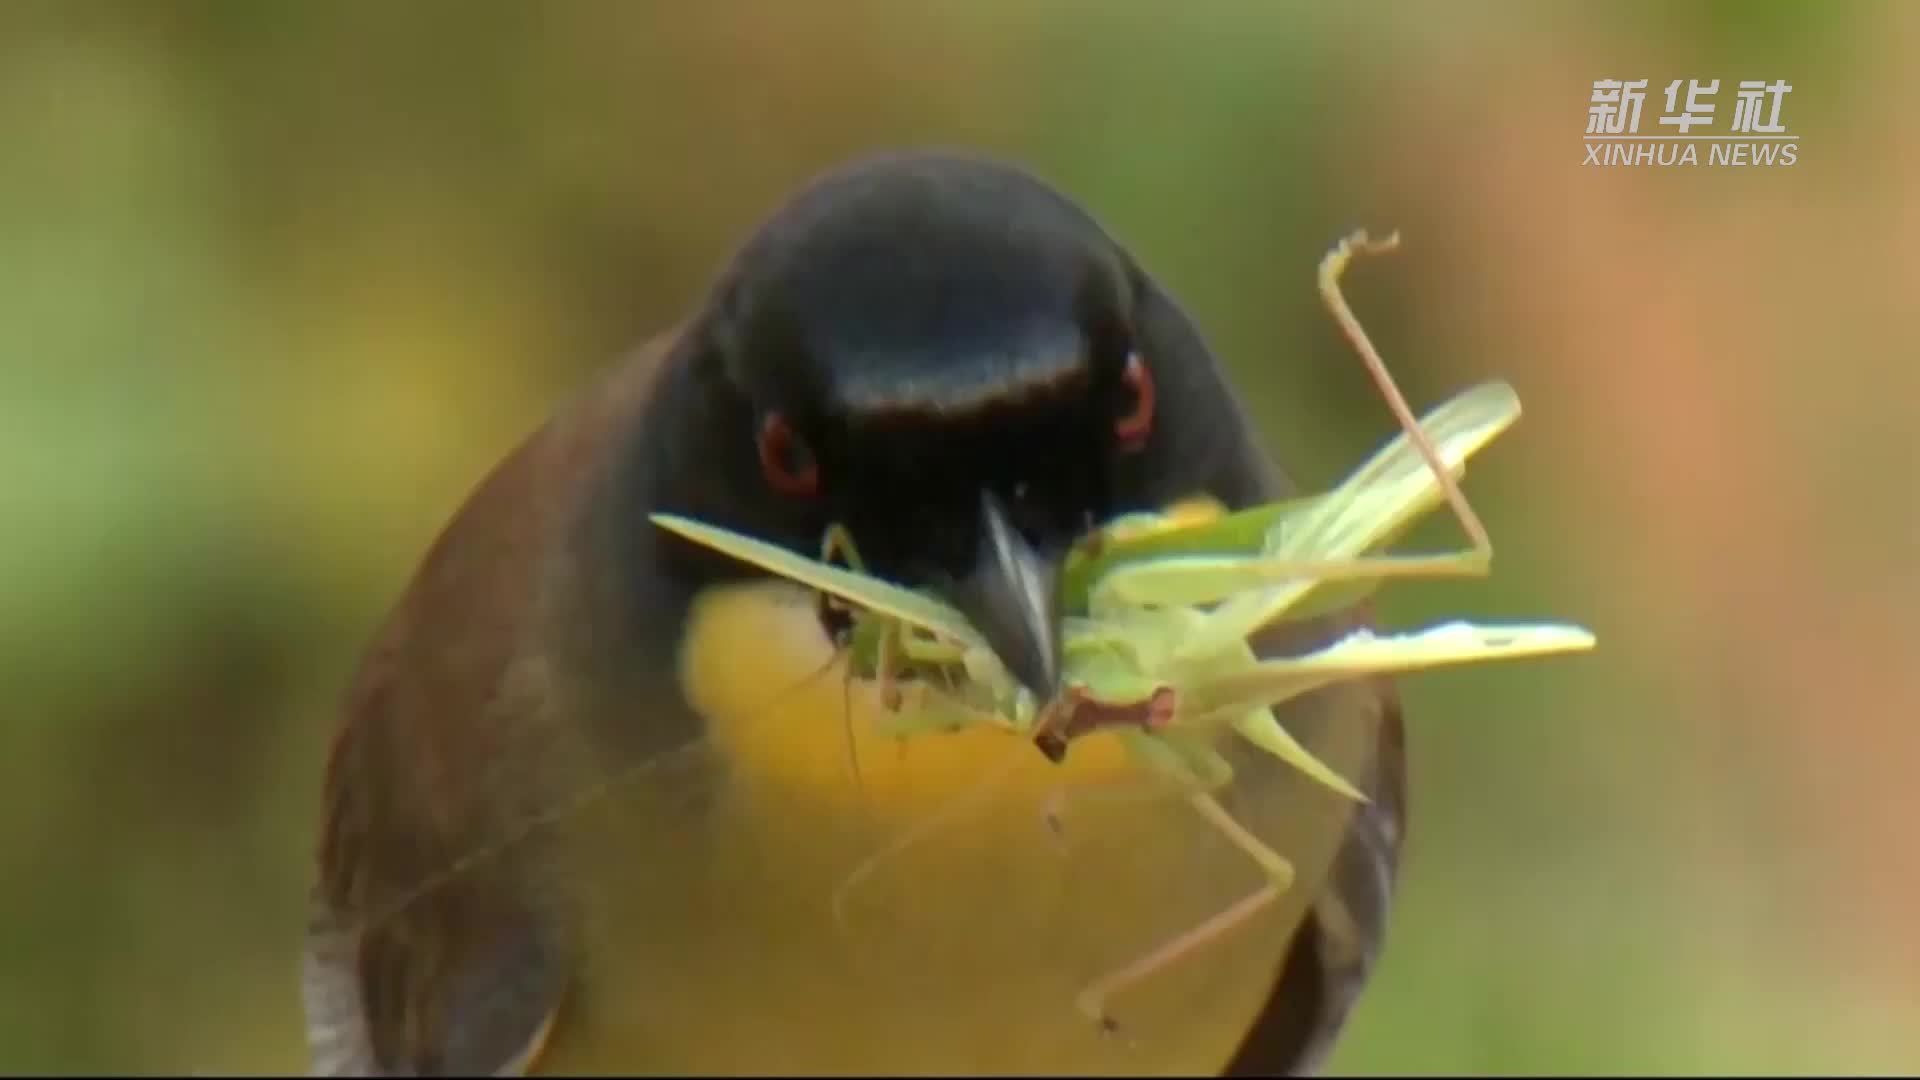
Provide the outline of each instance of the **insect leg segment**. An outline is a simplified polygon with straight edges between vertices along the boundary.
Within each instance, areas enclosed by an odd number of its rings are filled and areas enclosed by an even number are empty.
[[[1119,992],[1148,979],[1215,942],[1228,937],[1283,895],[1292,885],[1296,874],[1292,864],[1230,815],[1208,788],[1190,793],[1189,804],[1257,864],[1268,879],[1261,887],[1217,914],[1088,985],[1075,999],[1079,1011],[1106,1032],[1118,1031],[1118,1024],[1107,1011],[1107,1002]]]
[[[855,613],[853,606],[829,593],[823,591],[818,594],[817,603],[818,617],[836,647],[845,648],[850,642],[854,627]],[[834,523],[825,530],[822,540],[820,562],[831,565],[838,558],[856,572],[862,572],[863,567],[849,531],[843,524]]]
[[[1490,536],[1426,433],[1422,430],[1384,362],[1344,298],[1338,283],[1355,254],[1381,254],[1397,249],[1400,240],[1397,230],[1381,241],[1374,241],[1365,229],[1359,229],[1340,240],[1319,265],[1318,279],[1320,292],[1335,321],[1358,353],[1401,427],[1413,442],[1440,484],[1452,510],[1471,539],[1476,557],[1490,561],[1493,552]]]

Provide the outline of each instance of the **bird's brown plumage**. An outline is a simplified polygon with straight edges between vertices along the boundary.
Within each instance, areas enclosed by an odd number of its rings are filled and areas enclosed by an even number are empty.
[[[362,1072],[405,1061],[427,1071],[490,1072],[519,1052],[529,1019],[546,1020],[533,1008],[466,1061],[449,1059],[444,981],[489,940],[542,935],[523,877],[530,871],[512,843],[566,803],[563,792],[531,792],[519,799],[471,775],[475,765],[515,754],[537,737],[525,729],[553,705],[550,681],[556,658],[550,620],[572,609],[565,598],[588,585],[571,556],[581,503],[598,488],[611,452],[635,424],[674,336],[667,333],[634,353],[570,401],[487,474],[436,538],[366,653],[348,692],[326,775],[311,940],[324,968],[309,975],[316,999],[336,1006],[315,1069]],[[557,998],[564,976],[537,972],[530,995]],[[526,946],[529,952],[558,949],[549,943]]]

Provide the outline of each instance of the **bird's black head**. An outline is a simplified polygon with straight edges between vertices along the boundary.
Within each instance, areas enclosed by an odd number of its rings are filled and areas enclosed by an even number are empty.
[[[1259,487],[1257,456],[1245,442],[1241,417],[1198,335],[1121,248],[1085,212],[1025,172],[970,158],[918,153],[869,161],[819,181],[778,212],[738,254],[688,338],[682,376],[696,405],[678,416],[685,512],[815,554],[828,524],[846,525],[870,574],[946,594],[989,639],[1011,671],[1044,699],[1059,677],[1056,569],[1070,546],[1098,520],[1203,490],[1233,502]]]

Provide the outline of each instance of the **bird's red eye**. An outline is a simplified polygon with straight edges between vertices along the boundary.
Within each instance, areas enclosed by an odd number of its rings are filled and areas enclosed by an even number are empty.
[[[1155,390],[1151,374],[1142,358],[1137,353],[1129,356],[1122,378],[1126,393],[1124,410],[1115,420],[1115,432],[1123,447],[1130,450],[1142,447],[1151,433],[1155,406]]]
[[[783,495],[812,496],[819,490],[819,465],[810,450],[784,417],[777,413],[768,413],[763,421],[757,437],[758,455],[768,484]]]

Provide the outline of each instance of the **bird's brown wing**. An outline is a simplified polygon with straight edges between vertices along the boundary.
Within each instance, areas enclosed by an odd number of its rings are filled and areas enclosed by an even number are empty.
[[[541,715],[553,707],[539,600],[566,548],[564,533],[614,443],[614,433],[630,431],[673,336],[650,343],[561,410],[482,480],[434,543],[363,660],[351,686],[327,770],[303,977],[312,1072],[325,1075],[494,1074],[523,1070],[538,1050],[572,975],[563,925],[532,888],[534,845],[515,845],[515,823],[539,812],[528,784],[501,784],[490,770],[524,769],[543,732],[566,718]]]

